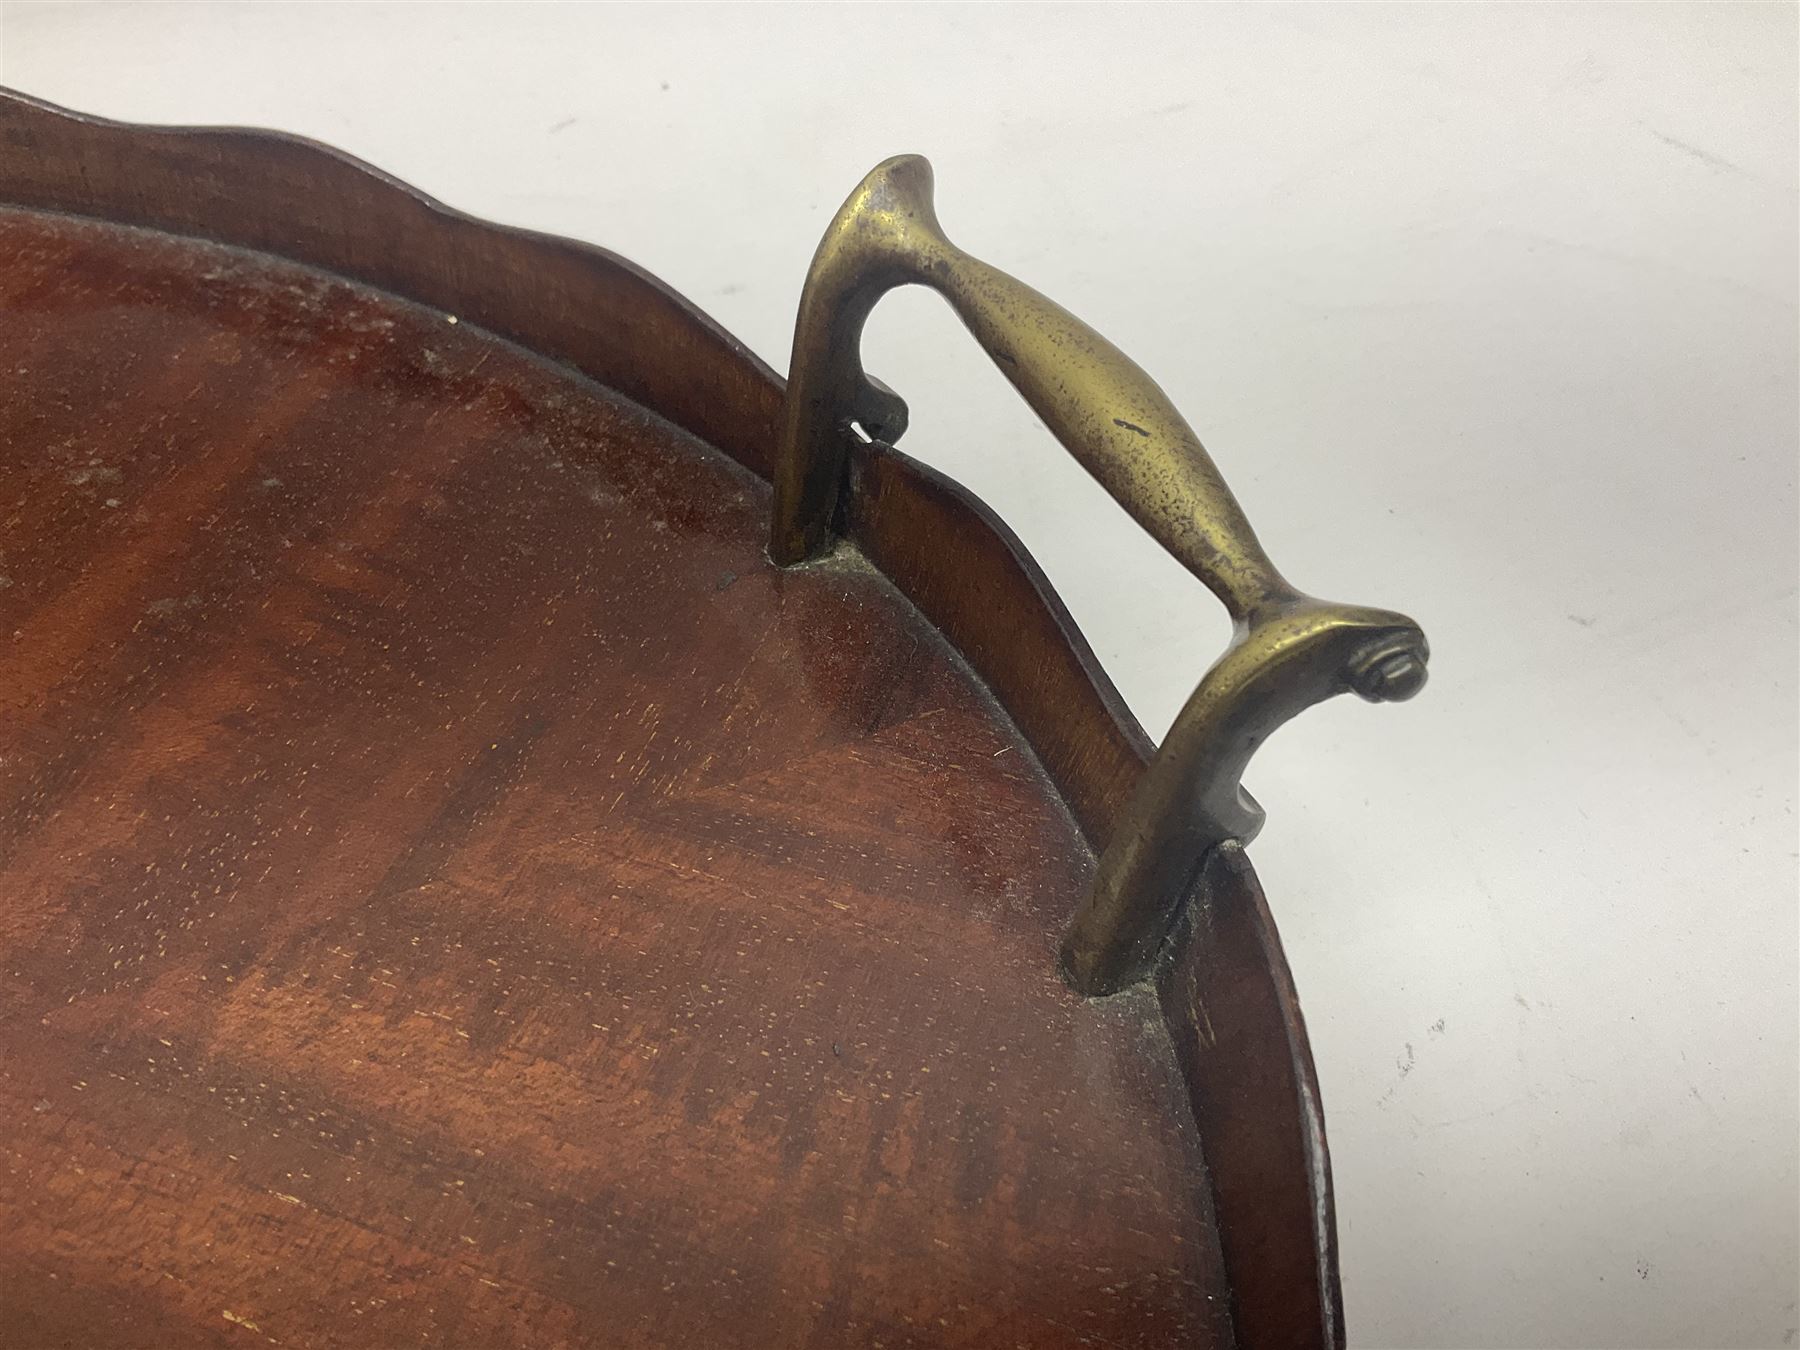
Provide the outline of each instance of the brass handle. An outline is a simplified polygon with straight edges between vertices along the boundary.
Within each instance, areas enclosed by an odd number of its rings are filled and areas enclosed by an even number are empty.
[[[1198,438],[1149,375],[1092,329],[1025,284],[959,250],[945,238],[934,214],[931,166],[921,157],[889,159],[864,179],[830,224],[807,277],[797,322],[776,472],[770,555],[780,565],[798,564],[827,548],[855,421],[873,438],[892,441],[905,429],[905,404],[861,370],[860,339],[867,317],[883,293],[905,283],[924,284],[943,296],[1040,418],[1086,469],[1159,541],[1218,596],[1234,619],[1234,638],[1183,708],[1136,790],[1101,857],[1093,891],[1078,911],[1064,942],[1063,964],[1070,981],[1087,995],[1114,992],[1148,972],[1207,852],[1227,839],[1250,840],[1263,815],[1239,785],[1242,771],[1261,740],[1303,708],[1348,689],[1372,701],[1408,699],[1424,685],[1428,651],[1419,625],[1397,613],[1322,602],[1295,590],[1276,570]]]

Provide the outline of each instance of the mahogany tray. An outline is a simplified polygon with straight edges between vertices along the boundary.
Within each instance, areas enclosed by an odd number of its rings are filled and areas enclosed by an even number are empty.
[[[1403,698],[1423,677],[1424,642],[1403,618],[1309,601],[1280,584],[1203,452],[1144,374],[1061,310],[941,239],[922,160],[890,161],[845,204],[807,285],[791,387],[669,288],[605,251],[466,218],[328,148],[266,132],[128,127],[0,96],[0,1344],[11,1346],[1288,1347],[1343,1343],[1331,1189],[1319,1096],[1298,1005],[1270,913],[1242,850],[1256,817],[1236,778],[1256,741],[1301,706],[1340,689]],[[1017,539],[971,495],[893,449],[903,406],[856,364],[856,334],[877,293],[904,280],[937,286],[1060,438],[1234,608],[1241,634],[1159,752],[1141,732]]]

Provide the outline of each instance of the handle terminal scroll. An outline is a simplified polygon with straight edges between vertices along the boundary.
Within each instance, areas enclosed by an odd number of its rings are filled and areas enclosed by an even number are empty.
[[[1106,339],[1036,291],[950,244],[935,217],[930,166],[916,155],[888,160],[865,178],[831,222],[808,274],[797,321],[776,471],[770,557],[785,567],[828,549],[855,422],[874,438],[892,442],[905,427],[905,404],[861,369],[860,342],[865,321],[882,294],[902,284],[922,284],[941,294],[1026,401],[1069,451],[1154,537],[1219,597],[1234,620],[1234,640],[1185,704],[1120,818],[1102,855],[1093,888],[1064,938],[1063,967],[1072,984],[1084,994],[1112,993],[1142,977],[1152,964],[1207,852],[1229,838],[1247,842],[1261,825],[1261,812],[1241,789],[1240,776],[1254,750],[1272,731],[1308,705],[1351,689],[1374,702],[1406,699],[1423,687],[1428,651],[1419,626],[1400,614],[1315,600],[1293,588],[1277,571],[1198,438],[1152,379]]]

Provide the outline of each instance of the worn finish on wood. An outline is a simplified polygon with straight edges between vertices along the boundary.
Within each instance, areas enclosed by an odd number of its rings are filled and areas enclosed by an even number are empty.
[[[1233,1236],[1225,1250],[1226,1272],[1237,1302],[1237,1334],[1242,1344],[1257,1346],[1342,1345],[1344,1336],[1333,1197],[1319,1089],[1299,1003],[1267,902],[1241,846],[1230,842],[1210,854],[1199,877],[1197,902],[1183,921],[1195,929],[1176,944],[1176,956],[1159,971],[1158,990],[1192,1096],[1193,1111],[1210,1155],[1230,1161],[1211,1175],[1220,1229]],[[1301,1231],[1313,1234],[1310,1243],[1294,1239]]]
[[[0,660],[0,1118],[0,1282],[11,1327],[80,1344],[270,1338],[283,1344],[712,1344],[1210,1344],[1229,1335],[1203,1162],[1154,996],[1083,1005],[1053,974],[1054,935],[1091,870],[1091,853],[1013,729],[928,626],[855,559],[784,575],[762,558],[766,488],[677,432],[444,316],[229,251],[91,224],[0,215],[0,529],[6,542]]]
[[[457,315],[584,373],[677,424],[768,480],[771,474],[784,388],[779,377],[699,311],[623,258],[590,245],[481,222],[446,207],[338,152],[301,139],[258,131],[137,127],[73,115],[0,90],[0,201],[121,221],[224,242],[307,263]],[[971,581],[963,550],[980,556],[978,580],[999,610],[985,615],[915,597],[926,617],[945,631],[1024,727],[1064,793],[1080,803],[1114,800],[1120,773],[1134,773],[1119,755],[1126,746],[1141,762],[1151,748],[1034,565],[1010,548],[994,548],[992,514],[960,489],[947,493],[905,455],[885,450],[881,511],[869,511],[857,541],[866,549],[919,553],[922,539],[934,539],[936,555],[916,557],[913,571],[932,596],[952,596]],[[1082,822],[1100,847],[1110,836],[1111,810],[1083,811]],[[1029,634],[1023,655],[1011,641],[984,637],[988,627]],[[1041,646],[1046,669],[1034,671],[1034,654]]]
[[[780,923],[832,919],[816,901],[853,845],[843,842],[798,879],[775,886],[793,851],[752,852],[748,885],[771,885],[754,903],[716,857],[657,864],[625,874],[620,888],[585,888],[589,867],[622,867],[660,837],[633,824],[622,851],[596,863],[584,852],[623,819],[605,810],[626,785],[617,781],[619,752],[652,743],[646,728],[595,726],[596,702],[629,644],[589,653],[593,666],[577,682],[566,668],[544,689],[581,710],[560,711],[543,727],[509,721],[491,693],[475,715],[475,739],[452,739],[456,718],[412,735],[406,724],[367,720],[342,677],[343,645],[386,643],[396,697],[410,680],[514,688],[525,700],[530,666],[552,631],[570,638],[564,613],[588,613],[594,557],[611,557],[612,540],[590,538],[591,519],[565,504],[521,534],[517,508],[537,489],[561,501],[561,477],[551,478],[540,435],[576,437],[596,463],[606,461],[637,486],[628,500],[687,501],[693,517],[671,509],[670,548],[651,557],[672,564],[725,511],[734,530],[737,492],[764,492],[670,429],[649,425],[595,389],[534,367],[552,391],[575,391],[582,417],[498,392],[516,387],[493,363],[518,353],[497,347],[485,366],[432,370],[473,321],[615,388],[767,477],[782,394],[781,380],[674,293],[613,254],[457,215],[367,167],[316,144],[260,132],[131,127],[83,118],[0,91],[0,201],[140,224],[256,248],[404,294],[432,307],[411,355],[388,354],[393,420],[377,404],[310,405],[323,373],[302,354],[320,340],[313,326],[330,314],[274,322],[284,311],[272,307],[253,346],[290,344],[297,367],[244,361],[241,308],[200,287],[175,298],[194,323],[224,330],[201,342],[200,353],[238,349],[236,364],[194,365],[188,382],[122,378],[139,334],[118,325],[119,313],[84,318],[56,348],[66,392],[29,410],[13,394],[0,407],[6,427],[30,427],[32,416],[110,426],[104,444],[137,448],[170,489],[157,500],[171,511],[190,513],[179,548],[172,523],[129,539],[106,533],[137,517],[105,479],[117,465],[65,445],[49,476],[31,480],[50,516],[7,526],[0,576],[26,577],[21,558],[42,570],[31,574],[76,604],[64,614],[5,624],[28,601],[16,582],[0,589],[0,656],[37,665],[40,698],[7,700],[12,674],[0,674],[0,733],[29,748],[31,761],[0,762],[0,825],[38,835],[34,890],[0,890],[0,944],[39,943],[51,965],[59,947],[36,926],[49,923],[46,897],[63,893],[62,966],[32,974],[0,958],[0,1039],[21,1025],[34,1037],[36,1071],[55,1087],[57,1066],[105,1065],[37,1096],[0,1054],[0,1123],[38,1141],[45,1170],[17,1170],[27,1144],[0,1143],[0,1206],[30,1216],[35,1234],[0,1249],[14,1254],[0,1280],[0,1328],[13,1328],[26,1344],[256,1343],[254,1307],[222,1303],[216,1311],[195,1291],[260,1292],[281,1309],[308,1310],[311,1294],[298,1282],[317,1267],[328,1271],[327,1304],[361,1311],[340,1344],[387,1344],[368,1328],[427,1315],[426,1339],[505,1344],[522,1323],[540,1345],[657,1343],[615,1298],[627,1274],[656,1289],[657,1261],[673,1258],[653,1245],[670,1214],[614,1192],[598,1226],[580,1227],[572,1183],[604,1166],[585,1153],[533,1144],[523,1120],[539,1130],[562,1121],[545,1106],[560,1101],[577,1123],[580,1148],[597,1154],[636,1112],[668,1100],[664,1047],[682,1026],[746,1036],[751,1011],[808,992],[743,980],[724,986],[744,996],[737,1013],[666,1001],[651,1006],[632,984],[644,969],[627,962],[619,981],[581,986],[610,998],[630,997],[648,1013],[612,1057],[576,1038],[618,1034],[619,1023],[554,1030],[571,1005],[566,989],[550,1013],[532,1012],[599,942],[569,916],[598,890],[609,926],[606,963],[628,954],[620,944],[683,922],[708,923],[648,902],[636,927],[637,902],[661,884],[702,888],[697,910]],[[902,709],[925,697],[912,671],[949,641],[1007,711],[1001,720],[953,659],[949,684],[982,711],[930,743],[931,754],[892,744],[893,724],[881,716],[861,743],[831,742],[830,763],[854,765],[858,783],[899,773],[904,794],[877,823],[892,832],[939,835],[930,851],[903,852],[890,865],[929,899],[877,923],[869,912],[810,947],[781,937],[743,950],[764,957],[776,941],[783,959],[810,959],[854,992],[832,996],[819,1018],[857,1011],[872,955],[935,961],[952,947],[963,959],[970,923],[935,926],[958,912],[948,885],[976,873],[990,879],[964,893],[970,920],[1007,933],[1009,955],[1049,938],[1061,902],[1050,893],[1092,864],[1079,836],[1044,822],[1055,818],[1012,725],[1021,732],[1094,848],[1104,847],[1150,748],[1032,561],[980,502],[903,455],[869,446],[853,457],[846,531],[861,552],[900,586],[905,602],[851,554],[781,583],[758,603],[786,600],[763,655],[794,645],[781,696],[791,701],[758,708],[756,741],[766,749],[772,733],[760,719],[791,715],[796,671],[814,698],[836,686],[843,697],[796,732],[803,740],[851,727],[885,689]],[[841,1327],[869,1329],[879,1293],[837,1296],[824,1310],[800,1292],[793,1270],[836,1280],[855,1254],[872,1252],[879,1217],[890,1281],[926,1272],[924,1302],[954,1303],[980,1277],[972,1319],[958,1308],[928,1326],[913,1305],[890,1327],[886,1344],[956,1339],[1007,1345],[992,1334],[994,1320],[1027,1313],[1030,1344],[1084,1335],[1089,1318],[1043,1324],[1085,1284],[1036,1233],[1040,1214],[1019,1212],[1022,1228],[981,1234],[966,1280],[939,1278],[940,1249],[919,1239],[927,1215],[961,1211],[918,1188],[941,1179],[960,1134],[929,1131],[871,1164],[839,1119],[852,1105],[823,1096],[841,1085],[826,1074],[813,1074],[808,1102],[825,1113],[803,1166],[809,1187],[742,1188],[737,1158],[708,1155],[717,1194],[671,1208],[709,1235],[678,1251],[710,1260],[721,1215],[743,1221],[751,1207],[774,1205],[786,1227],[756,1244],[755,1262],[709,1273],[714,1292],[736,1288],[744,1295],[723,1343],[842,1343]],[[1296,1109],[1296,1085],[1317,1099],[1297,1019],[1291,1028],[1251,1018],[1199,1060],[1191,1046],[1198,1031],[1193,1003],[1161,999],[1190,1110],[1177,1110],[1160,1128],[1180,1136],[1181,1173],[1141,1196],[1152,1215],[1183,1212],[1199,1227],[1197,1246],[1163,1258],[1207,1268],[1209,1191],[1229,1216],[1215,1234],[1226,1270],[1281,1252],[1285,1278],[1241,1280],[1229,1295],[1242,1344],[1341,1343],[1342,1329],[1306,1311],[1319,1309],[1318,1283],[1304,1272],[1325,1269],[1336,1289],[1328,1206],[1310,1209],[1324,1175],[1323,1139]],[[327,827],[353,831],[369,851],[345,846],[307,864],[325,873],[321,914],[355,940],[324,952],[336,964],[275,965],[278,982],[243,986],[267,927],[291,961],[307,920],[291,906],[255,919],[238,906],[211,916],[227,953],[223,968],[144,986],[145,964],[180,946],[193,903],[180,900],[224,885],[217,829],[248,822],[272,842],[307,858],[302,842]],[[1114,1145],[1156,1151],[1139,1116],[1170,1108],[1156,1069],[1164,1050],[1116,1082],[1093,1070],[1094,1032],[1051,994],[1049,1020],[1030,1023],[1042,1037],[1056,1092],[1099,1095],[1095,1107],[1135,1121]],[[257,528],[280,530],[273,542],[223,527],[246,502],[230,468],[281,452],[296,435],[330,454],[314,461],[346,477],[337,495],[303,477],[311,498],[289,498],[279,473],[250,480],[268,495]],[[305,1191],[275,1184],[291,1168],[264,1150],[293,1139],[296,1120],[353,1150],[338,1210],[306,1211]],[[1226,946],[1207,968],[1214,980],[1233,979],[1264,1002],[1292,999],[1272,923],[1256,943]],[[244,687],[238,677],[212,691],[198,675],[226,646],[258,677],[279,683],[289,730],[262,736],[254,711],[221,711]],[[543,1184],[513,1226],[449,1236],[475,1175],[455,1169],[478,1161],[503,1192]],[[225,609],[208,606],[209,589],[137,590],[127,632],[105,596],[158,569],[199,569],[238,597]],[[138,678],[102,694],[54,700],[92,675],[94,643],[139,643]],[[803,757],[788,760],[796,803],[840,824],[826,843],[870,820],[823,786]],[[943,1000],[957,1029],[996,1030],[993,985],[927,985],[919,996]],[[769,1092],[734,1063],[722,1066],[740,1090],[729,1107],[768,1163]],[[82,978],[98,956],[98,979],[82,998],[36,1022],[13,1014],[58,974]],[[441,954],[422,996],[474,979],[459,1028],[427,1014],[452,1009],[408,996],[411,961]],[[683,1115],[616,1136],[648,1152],[651,1196],[659,1189],[670,1144],[689,1129]],[[1017,814],[1019,784],[1032,784],[1024,817],[971,827],[967,817],[944,808],[963,773],[993,809]],[[118,800],[154,793],[181,808],[70,815],[85,784],[113,784]],[[270,642],[264,600],[272,600],[271,561],[292,557],[317,570],[283,584],[277,616],[310,634]],[[739,803],[696,809],[682,823],[690,849],[717,825],[751,828],[754,815]],[[728,619],[689,634],[697,669],[716,655],[742,654],[743,633]],[[633,632],[663,652],[680,625],[639,588],[630,604],[641,611]],[[1206,1334],[1224,1335],[1216,1276],[1203,1276],[1181,1298],[1184,1316],[1208,1315]],[[11,475],[42,471],[53,441],[34,446],[0,430],[0,454]],[[511,567],[548,549],[533,608],[506,604]],[[175,945],[107,900],[117,889],[140,918],[158,905],[178,905]],[[292,774],[304,798],[269,816],[257,794],[271,792],[264,769]],[[1247,866],[1212,878],[1211,902],[1243,904],[1254,885]],[[161,443],[199,447],[216,471],[215,481],[157,457]],[[835,636],[866,617],[874,631],[886,625],[886,646],[851,644],[833,662]],[[25,298],[49,304],[63,285],[53,258],[33,262],[40,282]],[[157,1270],[142,1260],[146,1230],[161,1232],[162,1249],[183,1253],[178,1269]],[[414,835],[385,841],[391,821],[371,813],[398,793]],[[471,1247],[506,1238],[496,1273],[473,1274]],[[397,650],[385,604],[423,605]],[[272,273],[239,256],[212,283],[250,283]],[[626,1104],[604,1117],[588,1088],[607,1074]],[[441,567],[406,566],[407,542],[432,536]],[[224,781],[196,776],[216,751],[238,756],[240,768]],[[685,574],[703,592],[762,565]],[[864,1169],[821,1191],[825,1165],[854,1155]],[[1137,1305],[1153,1287],[1143,1282],[1101,1287],[1106,1298]],[[83,1103],[104,1100],[112,1129],[78,1125]],[[1135,1261],[1157,1231],[1137,1220],[1123,1241]],[[368,1270],[395,1272],[404,1294],[370,1293]],[[336,1059],[345,1038],[376,1037],[374,1054]],[[451,507],[460,537],[426,530],[435,513]],[[231,1069],[195,1088],[181,1076],[221,1061]],[[1016,884],[999,883],[1012,858],[1037,858]],[[557,1273],[547,1293],[532,1293],[521,1271]],[[1204,1162],[1190,1155],[1192,1118],[1206,1129]],[[766,527],[766,493],[745,527],[746,541]],[[55,547],[52,518],[88,534]],[[269,874],[290,902],[304,881],[277,871]],[[376,338],[340,336],[333,363]],[[913,1098],[899,1098],[902,1125],[924,1124]],[[367,1113],[391,1113],[392,1130],[357,1127]],[[197,1134],[219,1097],[237,1108]],[[900,1031],[888,1025],[868,1049],[888,1053]],[[306,753],[339,766],[338,781],[321,778]],[[607,593],[623,609],[630,578],[621,572]],[[501,1054],[508,1032],[524,1035],[526,1054]],[[284,1181],[314,1182],[323,1173],[306,1162]],[[442,1054],[463,1048],[489,1059],[457,1065]],[[1237,1128],[1222,1129],[1218,1103],[1233,1103]],[[447,1062],[454,1072],[409,1075],[401,1070]],[[320,557],[321,539],[362,562]],[[862,1075],[900,1071],[900,1065],[859,1062]],[[967,739],[977,724],[994,737],[974,752]],[[986,1279],[1001,1262],[1018,1283],[998,1285]],[[926,650],[903,659],[891,655],[916,636]],[[171,1033],[170,1018],[191,1017],[187,1041]],[[933,731],[935,719],[903,721],[910,735]],[[29,377],[0,347],[0,372]],[[601,1239],[631,1250],[593,1259]],[[611,735],[615,762],[609,770],[597,737]],[[1283,1166],[1300,1138],[1306,1168]],[[856,682],[854,664],[890,654]],[[578,644],[545,649],[568,660],[583,654]],[[1265,1340],[1268,1327],[1318,1328]],[[0,324],[16,325],[20,311],[0,303]],[[223,1149],[219,1170],[190,1165]],[[479,407],[491,421],[477,433],[467,422]],[[246,1208],[226,1214],[220,1196],[237,1196]],[[1167,1308],[1124,1324],[1147,1329]],[[484,769],[472,756],[485,744],[494,760]],[[1111,1032],[1099,1038],[1107,1052],[1123,1054]],[[830,1071],[850,1057],[840,1038]],[[0,845],[9,869],[20,843]],[[40,644],[29,657],[21,644],[29,631]],[[868,1130],[891,1127],[871,1109]],[[367,540],[382,543],[373,555],[355,554]],[[188,1139],[213,1152],[187,1157]],[[68,493],[93,493],[78,511]],[[137,1215],[146,1229],[119,1236]],[[447,492],[438,469],[463,485]],[[299,389],[288,376],[313,368]],[[0,248],[0,277],[14,259]]]
[[[1000,521],[978,517],[979,506],[963,488],[888,446],[870,445],[853,465],[846,528],[848,537],[925,612],[995,690],[1032,690],[1031,698],[1002,700],[1061,788],[1076,819],[1099,851],[1142,773],[1152,745],[1109,682],[1096,685],[1087,677],[1096,659],[1023,546]],[[1041,588],[1045,604],[1019,603],[1026,586]],[[1107,715],[1094,716],[1096,698]]]
[[[13,95],[0,94],[0,157],[7,203],[96,216],[234,244],[321,267],[453,313],[575,367],[668,418],[767,477],[783,387],[773,373],[716,324],[629,261],[591,245],[480,221],[444,206],[331,148],[296,137],[227,128],[201,130],[139,127],[67,115]]]

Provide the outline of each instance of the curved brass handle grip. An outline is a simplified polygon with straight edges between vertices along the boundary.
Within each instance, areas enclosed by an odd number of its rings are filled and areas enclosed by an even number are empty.
[[[1120,821],[1100,861],[1094,890],[1077,913],[1064,944],[1064,970],[1084,994],[1112,993],[1148,971],[1206,853],[1226,839],[1250,840],[1262,814],[1239,786],[1241,773],[1258,743],[1302,708],[1349,689],[1373,701],[1407,699],[1424,684],[1428,648],[1418,626],[1401,614],[1316,601],[1291,587],[1275,569],[1200,441],[1150,377],[1096,332],[1028,286],[959,250],[945,238],[934,214],[931,167],[919,156],[890,159],[866,177],[833,220],[815,256],[802,297],[794,342],[775,488],[770,557],[783,566],[801,562],[826,548],[855,421],[874,438],[892,441],[905,429],[905,405],[861,370],[859,338],[875,302],[895,286],[916,282],[940,293],[1056,437],[1144,527],[1222,600],[1235,622],[1234,640],[1181,711]]]

